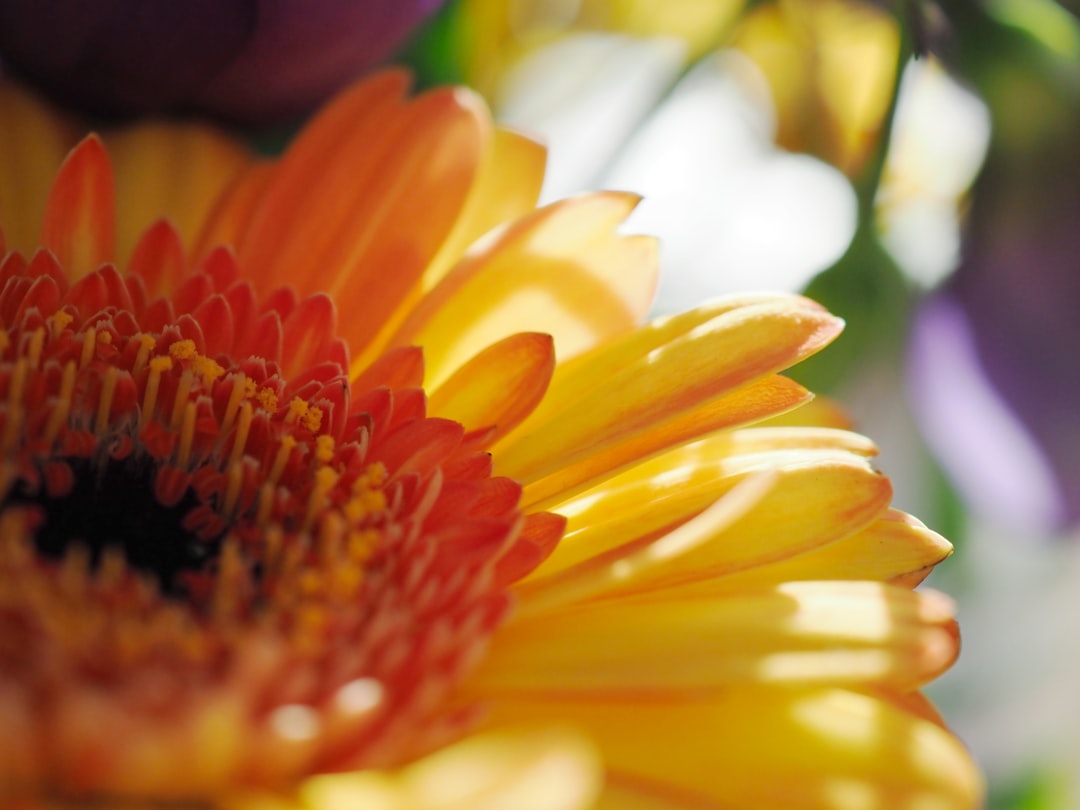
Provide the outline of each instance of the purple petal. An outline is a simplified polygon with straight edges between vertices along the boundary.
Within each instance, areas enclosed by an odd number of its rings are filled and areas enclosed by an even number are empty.
[[[230,66],[216,77],[199,97],[200,104],[223,115],[250,120],[281,119],[299,115],[323,101],[367,69],[391,56],[416,25],[441,5],[442,0],[288,0],[263,0],[259,5],[259,24],[252,39]]]
[[[915,414],[932,449],[966,499],[978,510],[1018,526],[1052,526],[1060,523],[1066,516],[1066,502],[1048,449],[1030,429],[1032,413],[1019,413],[1005,398],[990,376],[971,323],[960,304],[951,296],[943,295],[925,304],[915,319],[909,366],[910,386]]]
[[[98,113],[114,114],[160,110],[184,102],[197,93],[244,48],[256,27],[258,0],[188,0],[181,2],[129,2],[125,0],[6,0],[0,3],[0,52],[7,67],[35,83],[62,102]]]
[[[441,4],[442,0],[144,0],[0,0],[0,56],[7,68],[38,85],[63,103],[105,114],[142,113],[182,107],[201,108],[244,123],[280,121],[305,114],[367,69],[390,56],[414,27]]]

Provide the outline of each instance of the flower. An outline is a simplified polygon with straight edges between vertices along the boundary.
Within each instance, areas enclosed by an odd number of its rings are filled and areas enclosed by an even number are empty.
[[[107,137],[116,160],[97,136],[84,137],[62,162],[40,214],[40,249],[22,244],[34,211],[8,202],[33,199],[34,166],[71,132],[10,86],[0,98],[15,126],[0,150],[0,216],[19,222],[1,267],[3,495],[0,524],[0,788],[20,800],[193,801],[207,806],[522,807],[862,806],[934,800],[941,807],[976,807],[982,787],[972,761],[917,689],[951,665],[958,648],[953,606],[944,595],[910,590],[950,551],[945,540],[890,506],[890,483],[867,463],[874,446],[780,371],[829,343],[842,324],[800,296],[760,294],[724,299],[642,326],[656,277],[653,240],[616,233],[636,199],[622,192],[587,195],[533,210],[543,173],[543,150],[519,135],[496,129],[475,96],[453,87],[406,99],[406,77],[390,72],[350,88],[310,123],[278,162],[250,162],[203,132],[150,125]],[[209,165],[233,167],[228,188],[206,178]],[[191,171],[177,173],[175,154],[190,154]]]
[[[1080,37],[1076,17],[1048,3],[1049,28],[1024,30],[1026,8],[1016,10],[1014,20],[977,7],[952,9],[958,42],[951,55],[959,73],[974,82],[987,104],[993,126],[986,163],[975,187],[958,270],[918,312],[911,345],[910,368],[915,409],[930,445],[969,504],[983,515],[1024,529],[1024,535],[1053,533],[1080,523],[1080,424],[1074,404],[1080,391],[1080,363],[1071,348],[1078,338],[1075,315],[1080,289],[1075,259],[1080,243],[1073,224],[1080,210],[1076,179],[1080,173],[1075,137],[1080,120],[1080,94],[1069,79],[1080,65],[1076,49],[1059,49],[1054,36]],[[996,54],[1008,54],[1004,62],[986,60],[986,41],[993,41]]]
[[[413,28],[440,5],[440,0],[315,0],[293,0],[286,2],[205,0],[196,4],[171,2],[143,3],[68,1],[62,2],[6,2],[0,9],[0,61],[65,103],[108,115],[142,113],[176,107],[194,107],[242,122],[280,122],[304,114],[366,70],[390,56]]]

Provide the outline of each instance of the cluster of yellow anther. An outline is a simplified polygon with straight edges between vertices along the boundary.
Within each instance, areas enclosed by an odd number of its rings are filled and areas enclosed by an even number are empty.
[[[321,408],[311,405],[298,397],[294,397],[289,403],[286,423],[299,423],[313,433],[317,433],[321,426],[323,413]]]

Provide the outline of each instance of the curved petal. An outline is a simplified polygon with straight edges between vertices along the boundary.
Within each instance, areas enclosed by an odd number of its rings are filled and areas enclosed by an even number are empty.
[[[148,122],[131,127],[112,130],[104,136],[115,167],[117,198],[117,258],[123,264],[128,260],[140,236],[151,223],[160,218],[168,218],[188,245],[192,244],[221,194],[248,165],[252,158],[242,143],[209,126],[191,123]]]
[[[57,170],[74,141],[74,133],[71,122],[10,82],[0,81],[0,118],[5,124],[0,128],[0,220],[3,224],[6,247],[30,255],[38,246],[42,217],[51,184]]]
[[[685,412],[754,380],[790,366],[823,347],[840,333],[842,322],[816,307],[805,307],[798,298],[771,304],[750,305],[726,312],[624,366],[598,389],[580,397],[575,405],[502,448],[495,461],[499,473],[529,483],[651,427],[655,427]]]
[[[557,355],[562,361],[634,326],[647,313],[655,283],[656,253],[654,241],[644,237],[621,237],[614,232],[638,200],[634,195],[609,192],[578,197],[545,207],[482,240],[414,309],[391,340],[391,345],[422,343],[426,346],[431,384],[437,385],[479,349],[512,333],[525,330],[548,332],[554,336]]]
[[[261,794],[240,795],[222,803],[227,810],[342,810],[361,807],[367,810],[570,810],[588,810],[599,791],[600,773],[598,758],[587,741],[570,730],[544,729],[515,729],[477,735],[443,749],[396,772],[357,772],[314,777],[303,783],[295,799]]]
[[[116,224],[116,196],[111,163],[102,143],[96,135],[90,135],[71,151],[61,166],[49,195],[42,222],[41,244],[55,255],[68,276],[73,279],[84,277],[102,264],[113,259]]]
[[[469,431],[492,426],[497,428],[491,440],[509,431],[528,415],[542,397],[555,366],[554,347],[551,336],[537,333],[521,333],[509,337],[485,349],[463,366],[430,395],[428,413],[433,416],[440,416],[461,422]]]
[[[829,810],[839,807],[934,807],[946,810],[970,810],[982,806],[983,784],[975,764],[960,742],[935,724],[883,700],[840,689],[782,690],[752,687],[731,689],[704,701],[685,697],[666,702],[626,699],[579,701],[552,699],[501,701],[497,717],[519,720],[559,715],[578,723],[597,742],[608,770],[607,793],[600,803],[602,808],[657,807],[696,810],[703,807],[752,808],[778,807]]]
[[[722,690],[737,684],[877,684],[901,691],[914,689],[940,674],[955,660],[959,647],[952,601],[936,591],[916,592],[871,582],[802,582],[714,597],[663,596],[643,599],[594,602],[515,622],[512,631],[499,634],[470,684],[479,694],[515,693],[654,694],[676,695],[691,690]]]

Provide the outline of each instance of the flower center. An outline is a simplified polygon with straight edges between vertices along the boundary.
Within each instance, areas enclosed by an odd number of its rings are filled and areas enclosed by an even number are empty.
[[[63,494],[51,495],[47,487],[32,488],[25,480],[14,486],[0,509],[15,505],[31,505],[39,508],[41,521],[34,535],[34,545],[39,554],[58,561],[75,545],[86,549],[92,567],[97,568],[106,549],[118,550],[130,567],[154,579],[163,594],[179,598],[185,594],[185,579],[207,568],[220,550],[223,531],[207,538],[198,536],[183,527],[183,520],[198,504],[198,498],[189,486],[176,504],[165,505],[156,498],[152,487],[154,463],[147,455],[132,455],[122,459],[57,458],[52,460],[53,475],[70,476],[71,485]]]

